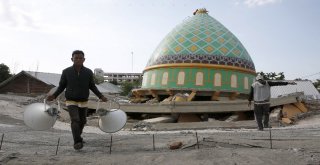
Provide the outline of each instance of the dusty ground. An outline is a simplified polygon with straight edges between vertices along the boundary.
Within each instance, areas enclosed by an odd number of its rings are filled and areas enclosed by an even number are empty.
[[[171,124],[163,125],[158,125],[159,131],[134,131],[123,130],[113,134],[107,134],[101,131],[96,126],[87,126],[84,131],[85,147],[80,151],[75,151],[72,146],[72,140],[69,123],[57,121],[54,127],[47,131],[34,131],[24,125],[23,120],[23,106],[21,103],[30,98],[7,95],[0,95],[0,140],[3,138],[0,151],[0,164],[140,164],[184,164],[253,164],[285,164],[320,164],[320,115],[317,111],[296,123],[295,125],[283,127],[274,127],[270,130],[258,131],[254,128],[254,121],[234,123],[238,125],[237,129],[225,126],[221,129],[214,123],[201,123],[202,129],[163,131],[160,130],[172,130],[177,127]],[[170,150],[168,146],[172,143],[178,141],[183,143],[182,148],[175,150]],[[193,123],[187,123],[191,126]]]

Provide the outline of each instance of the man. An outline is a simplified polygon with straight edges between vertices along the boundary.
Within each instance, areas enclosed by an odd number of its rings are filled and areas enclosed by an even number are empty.
[[[249,103],[248,106],[251,106],[251,102],[253,99],[254,103],[254,112],[256,120],[258,125],[258,130],[263,132],[263,128],[271,128],[269,124],[269,119],[270,109],[269,111],[270,105],[270,98],[271,94],[270,90],[270,86],[275,86],[286,85],[290,84],[294,85],[297,83],[293,82],[281,82],[269,81],[265,81],[261,75],[256,76],[256,81],[252,84],[250,94],[248,99]]]
[[[72,59],[73,65],[63,70],[59,84],[57,90],[51,95],[47,96],[47,101],[51,101],[55,99],[62,92],[66,89],[65,93],[66,103],[71,121],[71,127],[74,143],[74,150],[80,150],[83,146],[83,140],[81,136],[84,127],[86,123],[87,109],[87,105],[89,94],[89,89],[101,100],[105,102],[107,101],[107,98],[103,96],[94,83],[93,74],[92,70],[83,66],[85,60],[83,51],[79,50],[75,50],[72,54]]]

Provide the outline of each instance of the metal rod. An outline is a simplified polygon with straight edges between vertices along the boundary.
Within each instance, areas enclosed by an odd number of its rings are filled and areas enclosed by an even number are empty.
[[[196,133],[197,145],[198,150],[199,149],[199,145],[197,131]]]
[[[2,135],[0,146],[0,151],[2,147],[3,137],[4,139],[4,132]]]
[[[155,144],[154,133],[153,136],[153,151],[155,151]]]
[[[271,128],[269,128],[270,141],[270,147],[272,150],[272,139],[271,132]]]
[[[56,156],[58,151],[60,140],[60,138],[58,138],[58,141],[56,149]]]
[[[109,150],[109,154],[111,154],[112,142],[112,136],[111,134],[110,146]]]

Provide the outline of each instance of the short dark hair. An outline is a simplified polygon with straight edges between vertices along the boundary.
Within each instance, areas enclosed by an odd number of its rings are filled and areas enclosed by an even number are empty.
[[[72,57],[76,54],[80,54],[84,56],[85,56],[83,51],[79,50],[75,50],[74,52],[73,50]]]

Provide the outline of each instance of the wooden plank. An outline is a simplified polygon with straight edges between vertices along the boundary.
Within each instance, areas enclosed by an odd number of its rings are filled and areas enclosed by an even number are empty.
[[[283,122],[287,124],[291,124],[293,122],[288,118],[282,118],[282,122]]]
[[[304,112],[304,113],[308,111],[308,110],[304,105],[303,103],[299,102],[293,104],[298,108],[303,112]]]
[[[283,106],[282,112],[283,116],[290,119],[295,116],[303,112],[301,111],[299,111],[301,110],[292,104],[287,104]]]

